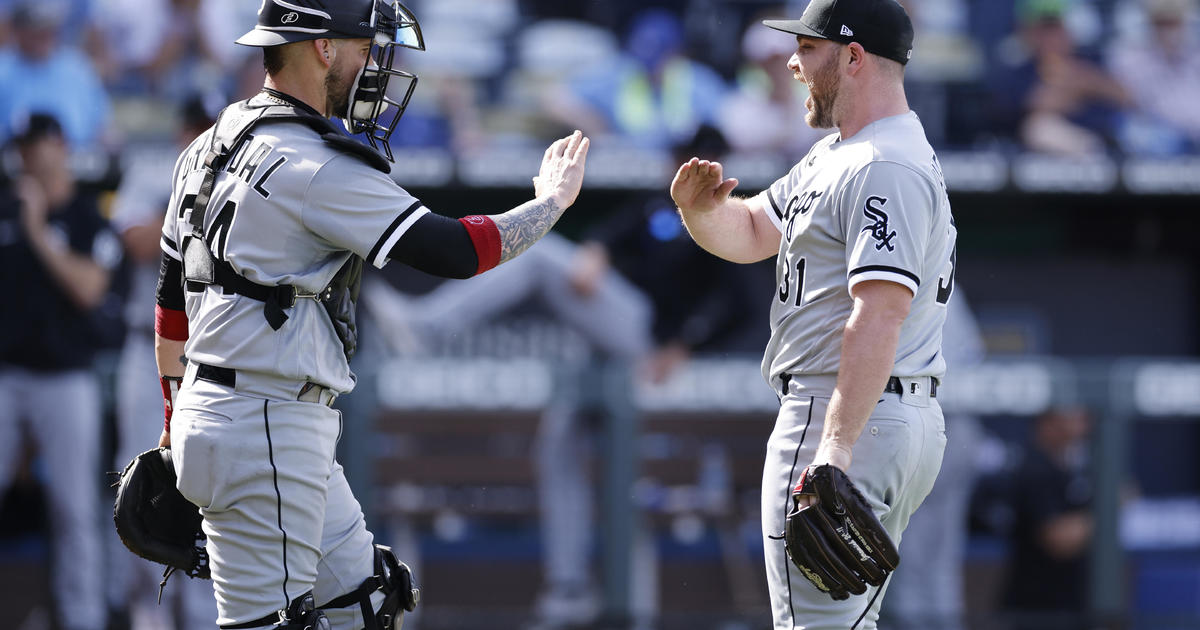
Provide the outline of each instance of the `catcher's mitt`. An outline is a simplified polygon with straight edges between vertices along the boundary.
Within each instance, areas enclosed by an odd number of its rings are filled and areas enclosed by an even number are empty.
[[[807,467],[802,474],[800,482],[792,492],[793,509],[787,516],[784,537],[787,554],[793,563],[810,582],[837,601],[866,592],[867,585],[880,586],[900,562],[897,548],[863,496],[843,471],[831,464]],[[815,495],[818,503],[802,508],[798,507],[801,495]]]
[[[197,507],[182,496],[176,487],[176,478],[169,448],[160,447],[146,451],[134,458],[120,475],[114,507],[114,520],[117,532],[125,546],[136,555],[168,567],[163,580],[176,570],[182,571],[191,577],[209,578],[208,556],[203,546],[205,537],[201,530],[202,518]]]

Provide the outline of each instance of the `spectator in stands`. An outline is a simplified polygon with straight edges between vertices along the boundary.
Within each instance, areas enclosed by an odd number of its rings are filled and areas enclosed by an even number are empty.
[[[88,51],[99,75],[105,84],[120,91],[145,90],[148,78],[142,75],[144,69],[151,65],[169,34],[168,23],[168,0],[109,0],[93,20],[98,36],[90,45]]]
[[[966,0],[900,0],[913,22],[916,40],[921,42],[919,52],[906,67],[906,78],[936,82],[977,79],[982,71],[982,63],[980,45],[967,30],[968,4]],[[923,109],[914,108],[917,112]]]
[[[106,617],[103,589],[100,498],[101,390],[91,363],[103,337],[120,327],[119,306],[107,301],[110,282],[122,258],[120,242],[99,213],[94,196],[80,191],[67,165],[68,147],[62,127],[49,115],[35,114],[15,127],[15,141],[22,167],[0,202],[0,280],[10,297],[0,309],[0,489],[12,481],[23,421],[44,460],[53,556],[51,593],[57,598],[58,626],[67,630],[104,630]],[[115,323],[105,315],[116,313]]]
[[[736,86],[721,103],[717,119],[721,134],[730,141],[734,150],[741,152],[763,152],[779,154],[797,162],[806,153],[814,142],[825,134],[824,130],[815,130],[804,122],[808,89],[806,82],[795,80],[787,64],[796,47],[794,41],[779,37],[772,30],[762,28],[759,20],[751,20],[743,36],[741,46],[744,63],[738,72]]]
[[[1111,70],[1135,101],[1142,118],[1134,130],[1142,133],[1128,139],[1131,149],[1141,153],[1168,155],[1195,151],[1200,145],[1200,73],[1200,43],[1192,26],[1196,11],[1196,0],[1140,0],[1148,28],[1133,41],[1123,38],[1110,48],[1109,62]]]
[[[12,11],[13,47],[0,51],[0,84],[5,88],[0,93],[0,141],[13,135],[13,122],[27,118],[35,111],[53,115],[60,123],[69,142],[77,148],[103,141],[108,126],[110,110],[108,96],[88,59],[72,43],[60,41],[60,29],[67,17],[67,4],[61,0],[16,0]]]
[[[98,12],[95,19],[101,42],[92,48],[92,55],[106,84],[119,93],[173,101],[198,90],[233,87],[227,83],[236,79],[237,63],[247,56],[227,41],[218,41],[212,35],[233,32],[214,23],[218,15],[213,9],[218,8],[233,14],[224,20],[237,19],[238,11],[229,7],[227,0],[107,0],[104,11]],[[261,63],[258,78],[261,82]]]
[[[1013,511],[1010,558],[1004,605],[1016,615],[1014,630],[1081,630],[1087,626],[1079,614],[1086,609],[1089,574],[1089,547],[1093,532],[1093,521],[1090,509],[1093,493],[1089,477],[1087,450],[1091,420],[1087,410],[1080,407],[1062,407],[1051,410],[1034,420],[1030,446],[1011,484]]]
[[[997,129],[1002,135],[1013,136],[1026,148],[1034,151],[1067,156],[1083,156],[1118,148],[1118,141],[1124,121],[1124,112],[1133,106],[1133,100],[1127,91],[1099,65],[1079,52],[1063,19],[1069,0],[1020,0],[1018,7],[1019,39],[1010,57],[990,78],[990,100]]]
[[[169,203],[173,157],[212,124],[224,100],[218,96],[207,98],[197,95],[189,98],[182,108],[174,149],[165,155],[160,148],[131,156],[112,206],[112,225],[119,232],[132,267],[131,287],[124,314],[128,330],[117,368],[115,385],[117,436],[113,470],[121,470],[139,453],[155,442],[162,428],[155,420],[162,411],[163,399],[154,382],[158,375],[154,352],[154,304],[161,250],[162,226]],[[156,606],[154,586],[163,567],[132,555],[120,542],[113,529],[109,528],[109,578],[107,584],[108,603],[114,619],[129,618],[132,630],[146,630],[150,628],[176,628],[180,630],[212,629],[218,616],[211,580],[188,579],[175,582],[165,591],[167,606]],[[176,600],[182,617],[180,624],[169,622]]]
[[[724,82],[712,69],[685,56],[683,27],[678,17],[667,9],[651,8],[639,13],[633,20],[623,53],[616,63],[572,79],[566,86],[549,94],[544,105],[548,114],[566,125],[581,129],[594,138],[612,135],[631,145],[664,150],[688,140],[702,123],[715,123],[717,108],[726,89]]]

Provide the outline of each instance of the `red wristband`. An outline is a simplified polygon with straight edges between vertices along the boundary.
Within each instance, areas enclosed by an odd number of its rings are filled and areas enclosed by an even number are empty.
[[[474,246],[478,260],[476,276],[495,267],[500,263],[501,245],[500,234],[498,228],[492,219],[486,216],[478,215],[471,215],[458,220],[465,227]]]
[[[166,308],[156,304],[155,311],[155,331],[160,337],[176,341],[187,341],[189,334],[187,317],[185,311]]]
[[[164,429],[168,434],[170,431],[170,425],[176,397],[182,384],[182,377],[164,376],[160,376],[160,382],[164,399]]]

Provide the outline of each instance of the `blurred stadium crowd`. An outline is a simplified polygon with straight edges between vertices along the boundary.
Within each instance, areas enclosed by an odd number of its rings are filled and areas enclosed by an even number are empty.
[[[413,2],[430,47],[403,60],[422,77],[422,86],[394,141],[401,146],[442,147],[461,154],[487,147],[536,145],[568,128],[581,127],[592,136],[632,145],[665,148],[688,137],[700,124],[714,125],[739,150],[803,153],[813,134],[777,132],[796,120],[805,94],[784,68],[791,44],[758,27],[756,17],[803,9],[803,0],[784,7],[756,0],[678,0],[662,2],[563,3],[532,0]],[[936,145],[946,147],[996,146],[1067,155],[1101,152],[1163,156],[1195,152],[1200,134],[1200,119],[1194,106],[1200,91],[1200,60],[1195,5],[1191,0],[906,0],[917,27],[918,52],[909,67],[910,95]],[[244,25],[253,22],[256,3],[236,0],[7,0],[0,4],[0,79],[6,87],[0,106],[0,136],[8,138],[18,118],[39,109],[60,117],[74,146],[98,145],[116,151],[141,141],[170,137],[180,102],[199,93],[215,103],[256,92],[262,70],[256,51],[232,44]]]
[[[150,333],[161,221],[176,147],[204,129],[224,104],[256,93],[264,75],[259,51],[232,44],[256,20],[253,0],[0,0],[0,142],[5,148],[0,185],[0,281],[22,298],[4,300],[0,330],[0,463],[9,489],[0,540],[50,530],[70,541],[50,569],[61,612],[22,628],[127,628],[129,588],[153,589],[149,577],[124,577],[108,529],[94,527],[106,494],[88,491],[91,471],[109,470],[155,442],[161,399],[156,388]],[[502,160],[486,159],[473,188],[428,175],[438,164],[535,149],[577,127],[592,137],[596,155],[628,156],[627,169],[640,169],[639,151],[673,161],[690,156],[774,156],[791,164],[823,133],[804,126],[806,87],[785,67],[795,42],[758,24],[763,16],[798,15],[807,3],[746,0],[410,0],[427,42],[426,52],[405,52],[401,64],[421,81],[391,143],[402,161],[393,174],[403,186],[411,175],[447,214],[457,201],[496,203],[512,181],[488,176],[514,170]],[[560,369],[531,404],[496,384],[440,385],[446,399],[471,393],[460,407],[485,416],[488,392],[538,421],[532,448],[500,439],[480,447],[525,459],[505,479],[534,475],[561,484],[537,489],[562,509],[542,517],[541,549],[562,553],[528,576],[534,590],[544,579],[536,614],[576,627],[597,615],[595,572],[586,567],[594,541],[563,535],[590,516],[591,500],[577,492],[592,483],[571,467],[596,453],[578,445],[582,434],[605,431],[577,416],[590,404],[577,381],[590,375],[589,349],[640,365],[646,382],[658,386],[712,356],[756,360],[765,338],[773,265],[725,265],[698,249],[682,229],[662,178],[656,189],[619,183],[585,192],[602,209],[582,220],[568,213],[563,231],[478,282],[439,286],[392,267],[364,288],[365,330],[386,342],[362,349],[354,369],[372,377],[396,358],[537,356]],[[1079,158],[1178,158],[1200,155],[1200,8],[1196,0],[902,0],[916,24],[916,53],[907,70],[908,98],[938,150]],[[1012,560],[1036,579],[991,589],[1014,605],[1081,610],[1087,597],[1087,550],[1092,534],[1086,446],[1093,419],[1075,401],[989,443],[977,422],[962,420],[961,478],[943,513],[962,522],[927,524],[934,542],[989,531],[995,519],[1017,547]],[[372,433],[381,406],[439,404],[404,381],[388,392],[385,381],[366,377],[343,403],[348,419],[344,445],[352,454],[373,453],[408,476],[467,476],[435,447],[423,454],[415,436]],[[761,461],[762,425],[730,436],[723,445],[691,436],[644,442],[636,453],[676,453],[678,440],[696,447],[701,489],[716,476],[717,494],[704,509],[717,520],[754,505],[719,489],[728,484],[753,486]],[[896,595],[895,627],[959,628],[963,601],[923,603]],[[1025,268],[1006,261],[988,280],[1028,301],[1070,299],[1055,292],[1082,277],[1067,268],[1046,269],[1044,286],[1013,289]],[[727,590],[752,624],[762,621],[755,595],[759,566],[723,556]],[[1156,277],[1125,290],[1134,294],[1191,277],[1156,274],[1154,244],[1175,241],[1140,224],[1129,232],[1146,264],[1120,278]],[[56,220],[25,210],[30,206],[66,207],[96,219],[58,225],[79,257],[64,262],[42,228]],[[533,300],[569,333],[519,323],[472,335],[471,327],[517,310]],[[1178,314],[1149,353],[1195,355],[1196,323]],[[365,509],[384,512],[417,499],[359,486]],[[1016,343],[993,334],[987,350],[1071,353],[1075,347]],[[347,476],[363,485],[383,470],[369,456],[346,460]],[[437,368],[465,381],[462,364],[410,363],[432,390]],[[993,493],[976,509],[966,505],[975,473],[989,465],[996,474],[979,484]],[[19,591],[49,600],[5,568],[0,603]],[[466,526],[435,510],[433,525],[450,541]],[[428,627],[478,627],[478,620],[429,615]],[[23,546],[0,544],[0,556],[12,567],[26,566]],[[210,612],[181,601],[180,630]],[[393,412],[403,430],[447,431]],[[995,628],[978,617],[997,602],[974,603],[972,628]],[[748,547],[735,518],[718,531]],[[1068,628],[1073,619],[1030,622],[1029,628]],[[100,383],[76,378],[100,358]],[[963,229],[966,257],[981,243],[981,237]],[[756,402],[723,415],[758,418]],[[721,417],[726,401],[690,412]],[[67,453],[78,466],[65,470],[50,452]],[[668,498],[638,498],[663,513]],[[1038,489],[1021,498],[1007,493],[1019,484]],[[1009,441],[1026,446],[1021,458],[1004,451]],[[132,627],[162,628],[161,614]],[[45,484],[48,506],[27,489]],[[684,627],[748,627],[699,623],[688,616]],[[527,374],[502,363],[511,383]],[[1150,326],[1127,345],[1155,338]],[[962,591],[954,579],[932,590]],[[1131,351],[1113,334],[1112,352]],[[638,579],[654,579],[656,568],[642,569]],[[471,439],[437,434],[462,446]],[[679,595],[688,606],[705,596]]]

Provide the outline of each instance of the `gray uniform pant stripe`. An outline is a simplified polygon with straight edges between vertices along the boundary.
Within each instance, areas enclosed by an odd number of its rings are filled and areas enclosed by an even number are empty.
[[[288,535],[283,526],[282,499],[278,482],[278,472],[274,459],[273,446],[271,440],[268,410],[268,401],[263,400],[263,408],[264,426],[268,449],[268,456],[272,469],[272,477],[277,503],[277,523],[282,535],[283,583],[283,600],[282,609],[287,609],[290,603],[287,587],[289,576],[287,562],[288,555],[287,550]]]
[[[789,475],[789,489],[794,487],[795,479],[795,470],[798,463],[800,451],[803,446],[808,428],[811,424],[814,399],[810,395],[808,409],[808,414],[805,425],[795,451],[791,471]],[[792,604],[791,582],[790,575],[790,567],[785,562],[785,575],[787,576],[788,596],[789,605],[794,627],[795,623],[794,603]],[[785,523],[787,514],[790,510],[789,502],[791,498],[790,493],[785,493],[784,511]],[[786,397],[787,392],[783,391]]]

